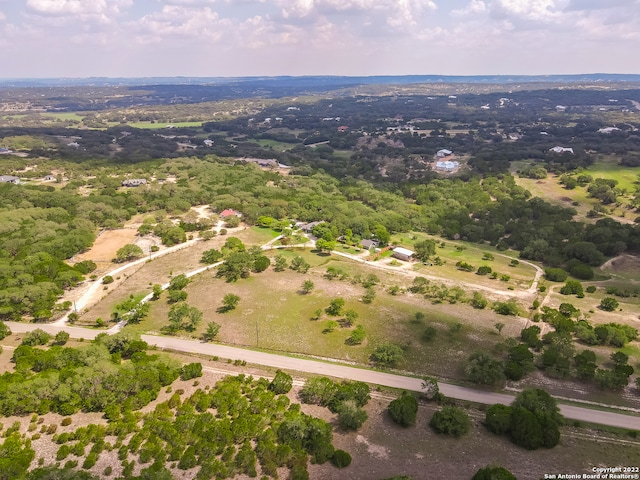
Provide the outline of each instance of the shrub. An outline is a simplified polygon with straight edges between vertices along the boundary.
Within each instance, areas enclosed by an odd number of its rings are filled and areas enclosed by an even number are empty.
[[[569,274],[564,270],[560,268],[546,268],[545,271],[545,278],[551,281],[558,282],[562,282],[566,280]]]
[[[434,326],[428,325],[425,329],[421,337],[423,341],[428,342],[434,340],[437,334],[437,330]]]
[[[372,354],[371,353],[370,359],[375,363],[382,366],[395,366],[404,356],[404,352],[401,347],[391,343],[385,343],[377,346]]]
[[[592,285],[590,285],[584,290],[588,293],[595,293],[597,289],[596,286]]]
[[[105,285],[109,284],[114,282],[114,280],[112,276],[110,275],[105,275],[102,280],[102,283]]]
[[[291,390],[293,383],[292,377],[284,372],[278,370],[273,380],[269,383],[268,389],[276,394],[286,394]]]
[[[468,433],[471,427],[471,422],[470,418],[465,411],[457,407],[451,406],[445,406],[439,411],[435,412],[430,421],[430,425],[437,433],[450,435],[458,438]]]
[[[511,423],[512,410],[510,406],[499,404],[495,404],[488,408],[485,415],[485,424],[490,431],[496,434],[501,435],[509,432]]]
[[[343,429],[350,430],[358,430],[363,424],[367,420],[368,416],[366,412],[360,408],[358,406],[354,400],[345,400],[338,405],[336,411],[338,415],[338,423]]]
[[[599,307],[601,310],[610,312],[615,310],[619,307],[619,302],[615,299],[611,297],[606,297],[601,300]]]
[[[51,338],[50,334],[41,329],[36,329],[24,335],[21,345],[31,346],[42,345],[46,345]]]
[[[184,381],[203,376],[202,375],[202,363],[191,363],[183,366],[180,372],[180,379]]]
[[[486,275],[492,273],[492,268],[488,266],[484,266],[484,265],[478,268],[476,272],[477,275]]]
[[[335,467],[340,468],[344,468],[350,465],[352,460],[351,455],[347,452],[341,449],[337,449],[331,458],[331,462]]]
[[[515,476],[511,472],[504,468],[499,466],[487,466],[480,469],[476,472],[472,478],[472,480],[517,480]]]
[[[388,409],[390,416],[395,422],[404,427],[407,427],[415,424],[418,408],[418,404],[417,399],[412,395],[406,393],[408,392],[403,392],[402,396],[394,400],[389,404]]]
[[[584,294],[583,288],[582,284],[578,281],[574,280],[568,280],[565,284],[560,290],[560,293],[564,295],[572,295],[574,294],[578,296],[583,296]]]

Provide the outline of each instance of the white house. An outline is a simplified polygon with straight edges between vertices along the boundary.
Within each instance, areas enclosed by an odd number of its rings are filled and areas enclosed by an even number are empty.
[[[128,179],[123,181],[122,182],[122,186],[125,187],[137,187],[141,185],[146,185],[148,180],[144,179]]]
[[[406,261],[411,261],[414,254],[414,252],[408,249],[406,249],[402,247],[394,247],[392,256],[398,259]]]
[[[455,161],[440,161],[436,162],[436,170],[441,171],[448,172],[452,172],[456,170],[459,166],[459,162]]]
[[[446,149],[440,149],[436,154],[437,157],[440,158],[444,158],[453,154],[454,153],[450,150]]]
[[[569,148],[566,147],[556,146],[548,150],[557,153],[569,153],[574,154],[573,148],[569,147]]]
[[[20,184],[20,180],[19,177],[7,175],[1,175],[0,178],[0,183],[7,183]]]

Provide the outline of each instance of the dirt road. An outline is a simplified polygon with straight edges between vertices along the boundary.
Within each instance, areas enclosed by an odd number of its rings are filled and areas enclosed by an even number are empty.
[[[214,356],[236,360],[243,360],[249,363],[294,371],[354,380],[400,389],[414,391],[421,391],[421,379],[338,364],[256,351],[223,345],[204,343],[199,341],[149,335],[142,335],[142,339],[150,345],[163,349]],[[560,404],[562,414],[569,419],[636,430],[640,430],[640,417],[570,405]],[[463,387],[439,382],[440,391],[445,395],[455,399],[485,404],[509,403],[514,399],[513,395]],[[30,324],[6,322],[13,333],[27,332],[39,328],[53,334],[62,330],[67,331],[74,338],[92,339],[105,331],[75,327],[46,324]]]

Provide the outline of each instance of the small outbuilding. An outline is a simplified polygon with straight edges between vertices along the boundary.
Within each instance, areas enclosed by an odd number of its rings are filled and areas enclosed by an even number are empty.
[[[0,178],[0,183],[5,183],[20,184],[20,180],[19,177],[8,175],[1,175]]]
[[[122,186],[125,187],[136,187],[147,184],[147,180],[145,179],[127,179],[123,181],[122,182]]]
[[[413,259],[414,252],[408,249],[401,247],[394,247],[392,256],[398,259],[405,261],[412,261]]]

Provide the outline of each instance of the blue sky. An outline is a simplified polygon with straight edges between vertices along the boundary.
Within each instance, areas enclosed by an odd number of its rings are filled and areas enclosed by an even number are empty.
[[[505,74],[640,73],[640,0],[0,0],[0,58],[3,78],[26,77],[320,75],[384,75],[427,74],[463,75]]]

